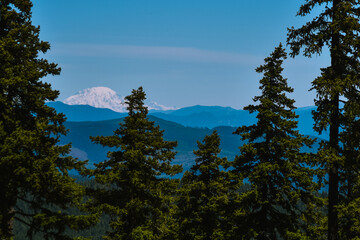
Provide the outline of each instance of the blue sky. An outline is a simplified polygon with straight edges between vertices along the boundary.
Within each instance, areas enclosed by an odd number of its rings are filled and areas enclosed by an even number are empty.
[[[109,87],[124,96],[129,94],[133,88],[143,86],[149,99],[168,106],[181,107],[196,105],[207,105],[230,106],[238,109],[252,103],[252,98],[260,93],[258,89],[261,76],[254,71],[280,42],[286,43],[287,27],[299,26],[309,19],[295,16],[302,1],[292,0],[250,0],[133,0],[36,0],[33,6],[33,23],[41,27],[41,39],[50,42],[52,49],[45,57],[59,64],[62,69],[61,76],[45,78],[54,88],[60,90],[60,101],[85,88],[100,86]],[[294,98],[298,107],[313,105],[315,93],[307,91],[311,88],[311,81],[320,73],[320,68],[329,65],[329,54],[325,51],[323,57],[315,56],[311,59],[300,57],[294,59],[288,58],[284,65],[284,74],[295,91],[290,97]]]

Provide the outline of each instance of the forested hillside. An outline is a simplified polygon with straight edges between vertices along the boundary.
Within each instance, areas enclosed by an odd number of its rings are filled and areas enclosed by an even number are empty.
[[[124,122],[121,118],[112,120],[96,122],[66,122],[65,126],[70,130],[67,136],[61,138],[60,144],[71,142],[73,147],[73,156],[77,156],[83,160],[89,159],[91,163],[97,163],[106,159],[106,153],[111,149],[95,145],[91,142],[90,137],[99,135],[108,136],[112,135],[117,128],[120,122]],[[212,130],[207,128],[197,128],[185,127],[179,124],[167,121],[151,116],[149,116],[149,120],[154,121],[156,125],[159,125],[164,132],[164,139],[171,141],[177,141],[178,145],[176,148],[177,154],[175,160],[176,163],[181,163],[185,169],[189,169],[193,163],[194,157],[192,152],[196,147],[196,142],[212,132]],[[238,153],[238,147],[243,144],[238,137],[232,134],[236,128],[230,127],[218,127],[216,128],[223,140],[222,147],[222,155],[230,158],[231,159]]]
[[[239,137],[233,134],[236,129],[235,127],[223,126],[216,127],[212,129],[207,128],[185,127],[179,124],[172,122],[163,120],[159,118],[149,115],[149,120],[154,121],[164,132],[164,139],[171,141],[177,141],[178,145],[175,149],[177,153],[173,163],[182,164],[184,169],[188,170],[194,163],[195,156],[193,152],[197,145],[196,143],[199,139],[203,139],[207,135],[211,134],[213,130],[217,131],[221,139],[221,143],[220,145],[221,151],[220,156],[226,156],[231,162],[239,152],[239,146],[243,145],[244,141],[241,141]],[[107,136],[111,136],[118,126],[119,123],[123,122],[123,119],[112,119],[114,120],[87,122],[66,122],[65,126],[69,129],[69,133],[61,138],[60,144],[65,144],[72,143],[72,148],[71,155],[82,160],[89,160],[90,166],[91,167],[93,163],[98,163],[106,159],[106,153],[112,149],[95,145],[90,141],[90,136],[102,135]],[[319,143],[310,148],[305,146],[301,151],[312,152],[316,152]],[[311,136],[310,137],[315,139],[317,137]]]

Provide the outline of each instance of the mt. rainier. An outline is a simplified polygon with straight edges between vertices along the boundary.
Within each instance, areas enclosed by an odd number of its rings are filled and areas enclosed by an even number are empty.
[[[117,112],[126,112],[126,106],[124,98],[111,89],[106,87],[95,87],[91,88],[88,88],[78,92],[74,95],[67,98],[63,101],[65,104],[72,105],[89,105],[98,108],[105,108],[110,109]],[[152,101],[144,101],[149,110],[159,110],[164,111],[169,110],[173,110],[176,108],[168,107],[164,106]]]

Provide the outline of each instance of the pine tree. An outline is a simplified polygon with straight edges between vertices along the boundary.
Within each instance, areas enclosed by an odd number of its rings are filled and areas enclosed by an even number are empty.
[[[200,240],[215,239],[231,239],[229,235],[231,229],[229,223],[229,213],[228,208],[230,197],[230,173],[225,171],[229,166],[228,159],[219,157],[220,149],[220,138],[215,130],[211,135],[205,137],[203,143],[198,142],[198,149],[193,153],[197,156],[195,165],[188,171],[184,175],[181,181],[181,187],[179,191],[177,203],[179,210],[178,216],[180,228],[179,229],[180,239],[196,239]]]
[[[312,194],[314,190],[313,177],[313,171],[307,167],[311,165],[311,155],[301,152],[301,147],[306,146],[311,147],[313,140],[299,134],[297,130],[297,116],[295,112],[294,101],[286,96],[286,93],[290,93],[294,90],[288,86],[287,81],[281,74],[283,70],[282,65],[283,61],[287,57],[281,43],[269,57],[265,58],[265,64],[255,70],[264,75],[260,82],[261,95],[254,98],[254,102],[258,102],[258,105],[249,105],[243,109],[257,114],[257,124],[239,127],[235,133],[240,135],[243,141],[248,141],[240,149],[241,154],[234,159],[233,166],[233,172],[239,174],[249,182],[251,188],[240,195],[240,202],[243,206],[241,214],[238,214],[238,222],[233,224],[238,226],[239,235],[245,236],[238,239],[276,239],[280,237],[286,239],[297,239],[307,231],[312,230],[305,226],[317,227],[309,223],[303,224],[305,220],[310,221],[312,206],[310,202],[316,199]]]
[[[39,27],[32,26],[31,17],[32,2],[28,0],[17,1],[13,0],[0,0],[0,7],[0,239],[12,239],[13,233],[12,227],[14,220],[22,222],[28,229],[27,235],[31,240],[35,233],[42,232],[43,239],[72,239],[63,232],[69,227],[75,229],[82,229],[91,219],[85,216],[74,216],[66,214],[64,209],[80,206],[83,198],[84,188],[77,184],[69,175],[69,171],[73,169],[81,171],[84,167],[85,163],[68,156],[70,145],[58,146],[59,137],[67,132],[63,124],[65,120],[63,115],[55,112],[55,110],[45,105],[45,101],[52,101],[56,99],[59,93],[51,88],[50,84],[40,80],[47,75],[58,75],[60,71],[56,64],[50,63],[45,59],[39,58],[39,54],[46,53],[50,48],[49,43],[41,41],[39,37]]]
[[[297,16],[305,16],[311,13],[316,6],[320,5],[322,11],[312,20],[308,22],[303,26],[297,29],[293,27],[289,29],[288,42],[292,51],[291,56],[295,57],[303,47],[305,57],[310,57],[314,54],[321,54],[324,47],[328,47],[330,51],[331,63],[329,67],[321,69],[321,76],[312,81],[313,89],[317,94],[315,101],[317,109],[314,113],[315,124],[314,129],[320,133],[325,130],[329,129],[329,141],[323,142],[319,155],[321,160],[319,164],[327,171],[329,192],[328,201],[328,240],[339,239],[339,232],[345,233],[346,229],[340,230],[345,225],[341,221],[348,221],[347,216],[340,220],[338,208],[341,204],[343,208],[354,199],[360,196],[353,191],[358,177],[359,168],[358,159],[359,154],[358,150],[360,145],[356,138],[358,139],[357,133],[351,131],[358,129],[359,122],[357,120],[360,115],[358,105],[360,95],[359,90],[360,81],[359,76],[359,69],[360,13],[359,2],[347,0],[307,0],[300,8]]]
[[[93,141],[104,146],[117,148],[108,154],[109,159],[96,165],[96,169],[92,173],[96,181],[104,186],[95,192],[95,208],[101,209],[111,217],[110,223],[112,230],[105,238],[114,240],[119,239],[165,239],[171,235],[171,227],[166,220],[170,219],[168,214],[171,210],[172,196],[177,186],[178,181],[170,178],[183,170],[180,165],[170,165],[176,154],[173,150],[178,143],[170,141],[163,141],[163,131],[147,118],[148,110],[144,104],[145,94],[141,87],[125,98],[127,106],[128,114],[115,132],[113,136],[102,136],[92,137]]]
[[[342,146],[341,153],[344,160],[339,171],[339,181],[340,185],[339,190],[339,202],[336,208],[338,212],[339,226],[339,239],[358,239],[360,232],[360,175],[359,173],[360,169],[359,159],[360,160],[359,150],[360,142],[360,124],[359,120],[360,112],[360,103],[359,99],[355,99],[355,101],[349,102],[345,105],[346,110],[343,111],[343,119],[346,119],[343,130],[340,134],[340,142]]]

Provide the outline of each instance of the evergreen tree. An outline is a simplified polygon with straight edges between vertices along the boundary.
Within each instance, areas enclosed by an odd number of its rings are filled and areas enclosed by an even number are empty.
[[[359,120],[360,112],[360,99],[356,99],[355,101],[349,102],[345,105],[346,110],[343,110],[343,119],[346,119],[343,130],[340,134],[340,142],[342,146],[340,154],[341,153],[344,160],[339,171],[339,202],[336,208],[338,212],[339,226],[339,239],[358,239],[360,232],[360,175],[359,173],[360,169],[359,159],[360,160],[359,152],[360,140],[360,124]]]
[[[330,51],[331,63],[329,67],[321,69],[321,76],[312,81],[313,89],[317,94],[315,101],[317,109],[314,113],[315,124],[314,129],[320,133],[325,130],[329,129],[329,141],[323,142],[322,147],[319,153],[321,166],[327,171],[329,191],[328,202],[328,240],[339,239],[339,232],[346,233],[351,227],[348,217],[341,213],[343,219],[339,219],[338,210],[341,204],[342,211],[346,211],[346,206],[360,196],[353,190],[357,185],[359,168],[358,159],[360,142],[359,144],[357,133],[352,131],[358,129],[360,112],[359,111],[359,89],[360,81],[359,77],[360,31],[360,25],[359,21],[360,15],[359,1],[345,0],[307,0],[300,8],[297,16],[305,16],[311,13],[316,6],[320,5],[322,11],[312,20],[308,22],[303,26],[297,29],[293,27],[289,29],[288,42],[291,48],[293,57],[299,54],[303,47],[305,57],[310,57],[314,54],[320,54],[326,45]],[[341,226],[347,226],[343,230]],[[360,234],[358,229],[356,235]]]
[[[66,214],[62,209],[80,206],[84,192],[84,188],[77,184],[69,175],[69,169],[83,170],[85,163],[68,156],[70,145],[58,146],[59,137],[67,132],[63,124],[65,120],[64,116],[55,112],[55,110],[45,105],[45,101],[52,101],[56,99],[59,93],[51,88],[50,84],[40,80],[47,75],[58,75],[60,71],[56,64],[50,63],[45,59],[39,58],[39,54],[46,53],[50,48],[49,43],[39,40],[39,27],[32,26],[31,17],[32,2],[28,0],[0,0],[0,7],[0,239],[12,239],[13,233],[12,227],[14,219],[23,223],[28,228],[27,235],[30,240],[36,232],[43,232],[42,239],[72,239],[63,233],[67,228],[80,229],[86,226],[91,219],[85,216],[75,216]]]
[[[259,102],[259,105],[249,105],[243,109],[257,114],[257,124],[239,127],[235,133],[240,135],[243,141],[248,141],[240,149],[241,154],[235,158],[233,164],[234,172],[242,175],[251,185],[250,189],[240,195],[240,202],[243,206],[242,211],[238,215],[238,221],[233,224],[238,226],[239,236],[245,236],[244,239],[276,239],[280,237],[286,239],[299,239],[304,232],[312,230],[306,226],[317,227],[310,224],[312,206],[310,202],[316,200],[312,194],[314,190],[313,177],[313,171],[306,166],[311,165],[310,155],[300,151],[301,147],[306,146],[310,147],[314,141],[301,135],[297,131],[297,116],[294,110],[294,100],[287,97],[285,93],[290,93],[294,90],[288,86],[287,81],[281,74],[283,70],[282,65],[283,61],[287,57],[281,43],[269,57],[265,58],[265,64],[255,70],[264,75],[260,82],[261,95],[254,98],[254,102]]]
[[[202,143],[198,141],[198,150],[193,152],[197,157],[195,160],[196,164],[188,171],[184,175],[182,179],[177,202],[179,209],[178,217],[180,226],[179,230],[180,239],[186,240],[191,239],[205,240],[212,239],[230,239],[230,231],[228,206],[231,192],[229,191],[230,183],[230,173],[223,170],[229,167],[229,163],[227,159],[218,157],[220,151],[220,138],[215,130],[211,135],[205,137]]]
[[[177,142],[163,141],[163,131],[147,118],[148,111],[146,106],[144,106],[145,94],[141,87],[125,98],[127,106],[128,114],[115,132],[113,136],[102,136],[92,137],[93,141],[104,146],[115,147],[116,151],[108,152],[109,159],[96,165],[96,169],[92,173],[96,181],[104,186],[95,192],[95,208],[101,209],[110,216],[110,223],[112,230],[105,238],[110,239],[171,239],[172,229],[170,216],[172,200],[172,195],[177,187],[178,181],[170,178],[183,170],[180,165],[170,165],[176,154],[173,150],[176,146]]]

